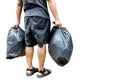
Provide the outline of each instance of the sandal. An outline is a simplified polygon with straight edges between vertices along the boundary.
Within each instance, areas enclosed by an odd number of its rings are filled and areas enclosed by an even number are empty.
[[[41,78],[50,74],[51,74],[51,70],[43,68],[45,69],[38,71],[37,78]]]
[[[28,69],[27,67],[26,72],[26,76],[31,76],[38,71],[38,68],[34,68],[33,66],[33,69]]]

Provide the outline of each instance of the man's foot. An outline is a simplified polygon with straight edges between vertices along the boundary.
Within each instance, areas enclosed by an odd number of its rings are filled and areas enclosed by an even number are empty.
[[[38,71],[37,77],[40,78],[44,77],[50,74],[51,74],[51,70],[43,68],[45,69]]]
[[[26,72],[26,76],[31,76],[38,71],[38,69],[33,67],[33,69],[28,69],[27,67]]]

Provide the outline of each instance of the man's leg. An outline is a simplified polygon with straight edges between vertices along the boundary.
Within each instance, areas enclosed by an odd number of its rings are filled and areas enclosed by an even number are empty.
[[[32,63],[33,57],[34,47],[26,47],[26,52],[25,50],[26,54],[27,66],[28,69],[32,69],[33,67]]]
[[[41,71],[44,67],[44,65],[46,54],[46,45],[44,43],[43,47],[38,47],[37,54],[38,56],[38,60],[39,68]]]
[[[46,56],[46,45],[44,44],[42,48],[40,47],[38,47],[38,57],[39,67],[39,71],[38,69],[39,73],[37,75],[38,78],[43,77],[50,74],[51,72],[51,70],[50,69],[46,69],[44,68],[44,64]]]
[[[33,57],[34,47],[26,47],[26,57],[27,63],[26,76],[31,76],[38,71],[38,69],[34,67],[33,67],[32,63]]]

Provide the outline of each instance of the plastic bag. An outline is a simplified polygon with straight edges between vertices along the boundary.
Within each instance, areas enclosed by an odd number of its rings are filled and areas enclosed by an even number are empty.
[[[17,28],[11,27],[8,33],[7,38],[7,52],[6,59],[12,59],[20,56],[24,56],[25,55],[24,51],[25,47],[25,36],[24,38],[25,32],[19,27]]]
[[[50,41],[48,46],[48,50],[50,55],[55,62],[60,66],[64,66],[65,65],[69,62],[73,49],[73,44],[71,35],[66,28],[62,27],[61,28],[55,27],[53,27],[50,35]]]

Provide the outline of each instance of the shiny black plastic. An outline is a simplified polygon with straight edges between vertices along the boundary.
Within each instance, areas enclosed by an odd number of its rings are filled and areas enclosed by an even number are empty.
[[[25,36],[24,38],[25,32],[19,27],[17,28],[11,27],[9,30],[7,37],[7,50],[6,59],[12,59],[20,56],[24,56],[26,54],[24,53],[25,47]]]
[[[48,46],[48,50],[50,55],[55,62],[60,66],[62,66],[66,65],[69,61],[70,60],[73,49],[73,43],[71,35],[65,27],[57,28],[59,27],[53,27],[50,35],[50,41]]]

